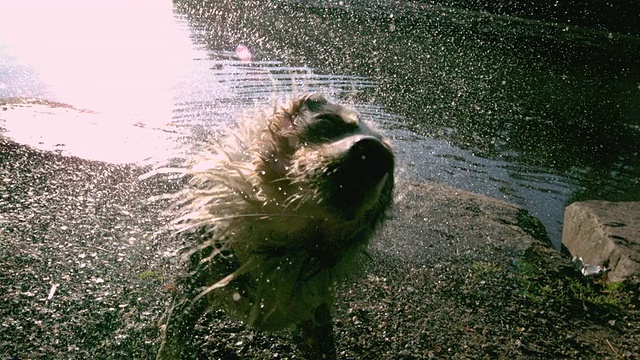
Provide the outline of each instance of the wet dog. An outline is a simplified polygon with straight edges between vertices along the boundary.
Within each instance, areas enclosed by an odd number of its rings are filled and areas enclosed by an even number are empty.
[[[249,326],[264,330],[274,331],[297,325],[301,328],[309,356],[328,359],[335,358],[331,316],[335,283],[353,271],[356,255],[361,252],[384,219],[392,203],[395,160],[388,141],[359,118],[354,110],[328,101],[321,95],[313,94],[293,100],[287,107],[280,107],[241,123],[238,132],[229,142],[217,146],[189,167],[190,185],[177,195],[175,225],[186,237],[185,255],[188,270],[181,278],[173,305],[161,319],[162,338],[158,359],[172,359],[187,356],[184,346],[195,323],[210,307],[220,307]]]

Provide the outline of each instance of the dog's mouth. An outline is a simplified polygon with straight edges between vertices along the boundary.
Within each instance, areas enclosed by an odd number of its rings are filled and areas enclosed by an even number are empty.
[[[377,208],[385,209],[389,204],[393,187],[393,174],[395,163],[393,154],[389,148],[384,142],[373,136],[363,135],[354,135],[338,141],[330,146],[338,155],[335,159],[335,164],[330,165],[330,170],[325,173],[326,179],[322,182],[327,189],[327,199],[331,209],[347,220],[358,219],[368,212]]]

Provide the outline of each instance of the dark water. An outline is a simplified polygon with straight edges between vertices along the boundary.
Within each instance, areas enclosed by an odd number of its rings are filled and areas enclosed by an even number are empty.
[[[123,110],[117,114],[93,120],[95,134],[103,133],[104,126],[126,118],[137,126],[127,134],[137,143],[198,142],[210,133],[223,133],[238,114],[259,104],[268,104],[293,93],[322,91],[351,104],[392,136],[400,159],[401,177],[422,181],[431,180],[478,192],[523,206],[544,223],[554,243],[559,246],[564,206],[574,201],[592,199],[619,201],[640,201],[640,39],[633,36],[409,2],[374,2],[376,6],[344,6],[339,1],[221,1],[207,2],[176,0],[171,18],[189,42],[186,50],[172,33],[138,36],[139,26],[153,26],[151,14],[131,9],[133,27],[127,29],[122,21],[109,21],[122,29],[117,44],[131,40],[133,45],[125,50],[96,47],[102,54],[83,61],[96,62],[109,54],[123,54],[124,58],[111,59],[105,68],[118,61],[137,66],[117,68],[109,76],[78,80],[79,95],[112,85],[117,89],[82,97],[70,91],[54,91],[42,84],[42,65],[27,67],[0,46],[0,97],[38,96],[82,107]],[[13,139],[38,146],[63,142],[69,154],[88,157],[77,144],[80,137],[60,137],[42,140],[41,128],[0,112],[0,124]],[[157,149],[136,152],[128,149],[126,161],[142,161]],[[248,47],[252,61],[241,60],[246,53],[236,51],[239,45]],[[93,141],[92,145],[117,143],[117,139]],[[162,141],[146,137],[150,131],[157,131]],[[85,143],[92,130],[86,128],[81,137]],[[160,45],[146,49],[150,38]],[[58,127],[62,118],[51,120]],[[157,78],[173,80],[156,83]],[[119,127],[115,134],[127,133]],[[107,98],[106,104],[95,101]]]
[[[253,3],[202,6],[188,1],[177,2],[177,10],[190,24],[194,42],[209,50],[232,49],[239,44],[246,44],[262,60],[277,59],[291,66],[309,66],[317,73],[361,76],[376,83],[346,96],[354,103],[380,105],[385,113],[399,116],[388,127],[394,129],[398,148],[405,160],[404,170],[409,178],[442,182],[505,199],[525,207],[544,222],[554,242],[559,245],[563,207],[570,202],[588,199],[627,201],[640,199],[639,164],[640,134],[640,39],[632,36],[445,8],[394,3],[395,7],[361,8],[340,6],[337,2],[294,2],[263,5]]]

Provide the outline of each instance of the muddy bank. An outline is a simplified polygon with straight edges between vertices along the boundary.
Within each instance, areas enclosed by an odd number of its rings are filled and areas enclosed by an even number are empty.
[[[340,296],[336,311],[337,348],[342,358],[364,359],[393,358],[527,358],[536,357],[633,358],[640,356],[640,315],[637,308],[638,289],[628,284],[616,285],[586,280],[550,245],[538,221],[517,207],[489,198],[435,184],[399,184],[397,204],[388,226],[378,235],[364,259],[361,275],[339,289]],[[137,176],[145,170],[133,167],[111,165],[36,151],[0,138],[0,357],[33,358],[152,358],[156,350],[156,321],[169,300],[175,268],[168,253],[172,239],[158,235],[161,205],[144,201],[151,195],[169,191],[167,184],[156,182],[140,183]],[[206,357],[229,359],[252,358],[303,358],[295,347],[296,337],[291,333],[267,334],[250,330],[226,318],[222,312],[214,312],[202,320],[193,341]]]

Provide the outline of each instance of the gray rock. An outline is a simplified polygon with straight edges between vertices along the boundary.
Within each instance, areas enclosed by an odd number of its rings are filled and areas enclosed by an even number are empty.
[[[398,183],[397,198],[392,217],[385,225],[379,237],[380,241],[374,241],[373,248],[391,255],[420,264],[438,262],[444,259],[466,257],[487,259],[496,257],[498,248],[514,253],[519,253],[528,249],[534,244],[541,244],[552,251],[553,247],[542,224],[525,210],[500,200],[435,183],[420,184],[409,182]]]
[[[562,241],[573,256],[580,257],[585,264],[604,266],[610,269],[608,276],[610,280],[616,282],[628,279],[640,280],[640,202],[623,202],[585,201],[573,203],[566,208]]]

